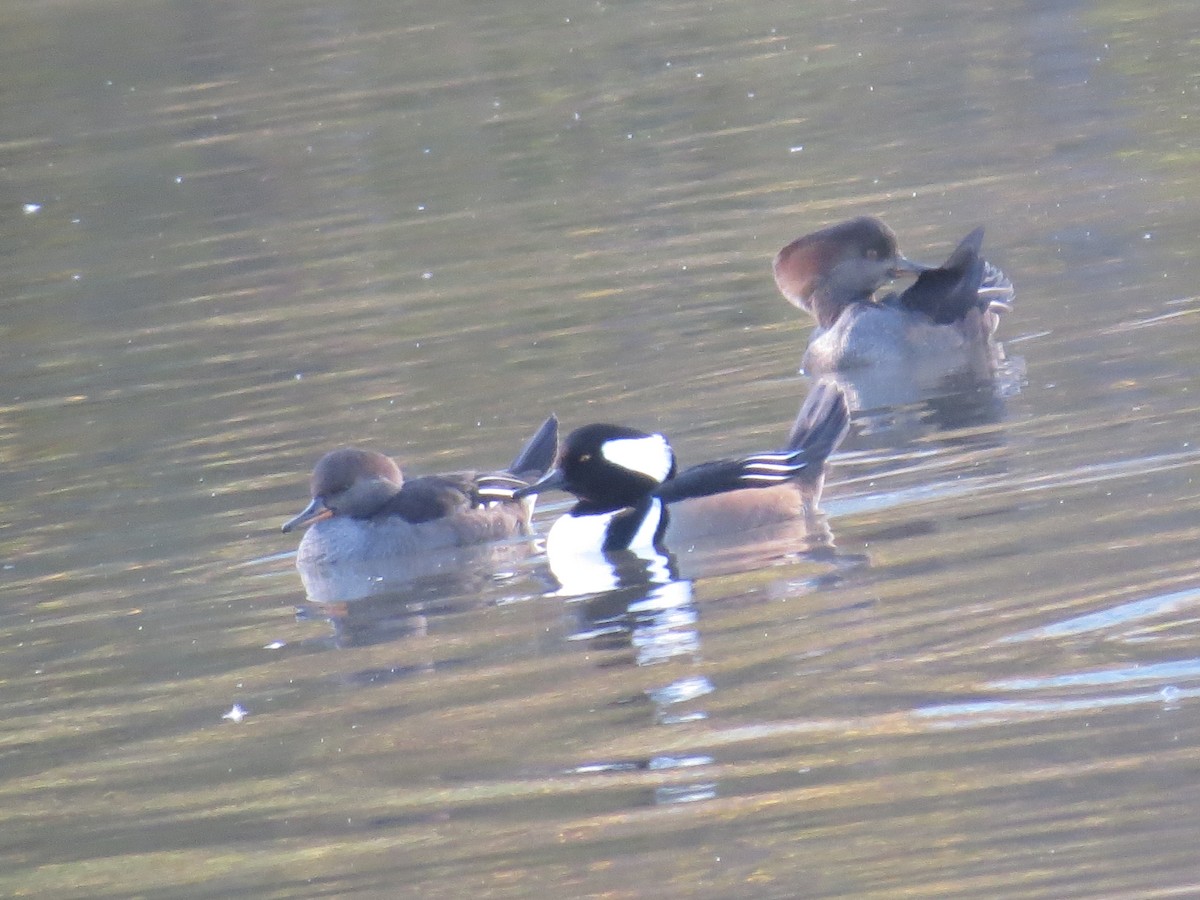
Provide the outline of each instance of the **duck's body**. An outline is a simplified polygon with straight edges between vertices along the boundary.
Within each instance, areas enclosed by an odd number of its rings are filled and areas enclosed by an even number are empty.
[[[754,485],[708,494],[701,493],[706,470],[729,463],[702,464],[684,472],[656,492],[671,504],[665,541],[669,547],[681,548],[696,540],[723,534],[735,534],[766,526],[803,519],[811,525],[823,489],[827,460],[845,435],[849,425],[849,412],[844,394],[833,382],[819,382],[804,401],[781,450],[770,454],[755,454],[735,461],[739,481],[746,486],[755,475]],[[756,475],[752,468],[755,460],[759,470]],[[719,478],[708,483],[720,485]]]
[[[930,268],[908,261],[899,252],[894,234],[876,218],[862,217],[806,235],[781,249],[774,262],[775,281],[784,297],[817,320],[802,366],[809,373],[828,373],[874,367],[894,368],[906,365],[946,369],[971,363],[984,351],[999,322],[1000,314],[1012,306],[1013,286],[1001,271],[980,258],[983,228],[970,232],[941,267]],[[876,299],[875,292],[888,280],[902,274],[919,274],[916,282],[904,291]]]
[[[579,502],[551,527],[546,546],[549,555],[682,546],[701,537],[742,532],[761,526],[805,517],[815,512],[823,480],[825,462],[848,428],[849,416],[843,392],[833,383],[821,383],[808,396],[784,449],[706,463],[678,472],[673,451],[664,436],[611,425],[590,425],[570,433],[554,469],[536,485],[517,492],[522,495],[557,487],[574,494]]]
[[[427,522],[413,523],[396,516],[383,515],[365,519],[337,516],[317,522],[305,533],[297,552],[297,566],[326,565],[346,562],[383,561],[398,557],[408,557],[514,537],[529,533],[529,510],[522,504],[500,502],[487,506],[464,508]]]
[[[550,467],[557,449],[557,419],[551,415],[505,471],[493,473],[465,472],[405,479],[394,461],[379,452],[345,447],[328,453],[317,463],[311,478],[312,500],[303,512],[283,525],[284,533],[311,522],[297,552],[298,567],[394,560],[401,557],[478,544],[530,534],[531,503],[514,496],[517,490],[530,484]]]
[[[734,490],[724,494],[695,498],[671,504],[664,541],[667,547],[682,549],[696,541],[721,535],[742,533],[766,526],[807,517],[815,513],[819,493],[799,480],[768,488]]]

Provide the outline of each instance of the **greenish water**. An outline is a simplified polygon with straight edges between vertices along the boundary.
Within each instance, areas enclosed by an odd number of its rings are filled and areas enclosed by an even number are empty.
[[[1063,3],[958,11],[933,3],[567,4],[13,3],[0,16],[5,119],[0,135],[0,464],[0,636],[0,893],[17,896],[1155,897],[1196,891],[1198,632],[1197,268],[1196,19],[1190,4]],[[828,477],[826,547],[778,534],[677,552],[685,591],[611,635],[601,626],[627,598],[556,596],[538,547],[507,546],[405,587],[343,602],[309,602],[277,526],[303,505],[312,460],[341,442],[377,446],[420,473],[501,464],[551,409],[569,426],[605,419],[666,431],[686,463],[777,444],[808,387],[796,372],[810,326],[775,293],[768,263],[783,243],[824,223],[868,212],[887,219],[910,257],[936,262],[975,224],[1019,293],[999,332],[1012,365],[996,389],[860,414]],[[563,501],[550,500],[537,520],[543,534]]]

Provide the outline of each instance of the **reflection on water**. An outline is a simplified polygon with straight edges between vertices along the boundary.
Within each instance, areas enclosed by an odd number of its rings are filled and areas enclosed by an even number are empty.
[[[530,541],[522,540],[411,555],[367,564],[303,565],[298,570],[308,603],[298,611],[302,618],[327,620],[332,627],[332,644],[339,647],[366,646],[405,637],[427,635],[430,618],[463,613],[480,605],[480,596],[503,589],[534,550]]]
[[[673,576],[674,563],[666,554],[619,552],[598,555],[586,566],[568,574],[561,563],[554,571],[561,584],[567,578],[558,595],[579,594],[584,587],[582,576],[586,574],[596,586],[569,601],[576,627],[567,640],[585,643],[603,669],[624,663],[639,666],[673,664],[662,676],[673,680],[644,689],[643,696],[651,702],[654,723],[662,726],[703,721],[707,715],[694,702],[714,691],[711,681],[695,670],[701,659],[701,635],[691,582]],[[709,765],[715,761],[707,756],[670,757],[661,755],[638,760],[594,761],[571,769],[577,775],[645,770],[667,774],[672,770]],[[716,783],[699,784],[690,779],[684,784],[658,784],[652,794],[655,804],[691,802],[716,797]],[[679,665],[692,670],[680,676]],[[580,562],[577,554],[571,562]]]
[[[310,564],[297,567],[308,600],[317,603],[337,603],[390,595],[406,595],[418,600],[447,595],[470,595],[479,593],[482,584],[519,565],[532,551],[532,542],[526,539],[408,554],[370,562],[343,562],[332,564]]]
[[[911,379],[907,370],[898,372],[885,367],[838,375],[837,380],[843,387],[864,433],[881,435],[881,441],[892,440],[903,442],[926,431],[952,431],[999,422],[1006,418],[1008,401],[1020,392],[1025,375],[1025,363],[1022,357],[999,356],[995,365],[981,370],[967,368],[942,374],[932,383]],[[991,349],[1003,353],[1002,348],[997,345]]]
[[[1124,603],[1112,608],[1054,623],[1003,638],[1007,642],[1059,639],[1086,635],[1097,632],[1109,632],[1109,639],[1126,639],[1126,626],[1149,619],[1170,617],[1197,606],[1200,602],[1200,589],[1193,588]],[[1112,630],[1122,628],[1121,636],[1111,634]]]

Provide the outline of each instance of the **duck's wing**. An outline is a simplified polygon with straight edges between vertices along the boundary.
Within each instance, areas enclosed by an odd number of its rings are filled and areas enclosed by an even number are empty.
[[[919,275],[915,282],[899,295],[898,302],[904,308],[924,313],[937,324],[951,324],[961,321],[974,309],[986,310],[991,300],[980,294],[988,264],[979,256],[985,229],[979,227],[966,236],[942,266],[926,270]]]
[[[803,450],[758,453],[736,458],[707,462],[689,468],[655,490],[653,495],[668,503],[749,488],[768,487],[786,482],[800,475],[811,464]]]
[[[559,434],[559,424],[556,416],[551,414],[530,438],[506,469],[502,471],[472,475],[471,493],[475,503],[514,501],[516,492],[536,481],[552,467],[558,452]]]
[[[483,474],[476,476],[473,485],[473,496],[476,503],[504,502],[517,499],[517,492],[528,487],[533,480],[533,476],[523,477],[507,472],[496,472]]]
[[[398,516],[406,521],[415,524],[432,521],[478,505],[476,480],[472,472],[459,474],[423,476],[405,481],[401,489],[378,511],[377,516]]]
[[[834,382],[822,381],[809,394],[792,429],[788,444],[781,450],[755,453],[736,458],[703,463],[685,470],[656,489],[655,495],[667,503],[748,488],[773,487],[803,476],[818,477],[826,460],[845,434],[849,424],[849,409],[843,391]]]
[[[987,306],[990,311],[998,314],[1011,310],[1015,297],[1015,289],[1012,282],[1000,269],[984,260],[984,273],[978,292],[980,298],[987,301]]]

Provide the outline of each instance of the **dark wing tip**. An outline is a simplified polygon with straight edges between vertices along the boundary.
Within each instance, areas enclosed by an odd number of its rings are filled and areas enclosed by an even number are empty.
[[[507,468],[507,472],[538,478],[551,468],[558,453],[559,439],[559,419],[552,412],[542,423],[534,434],[529,439]]]

